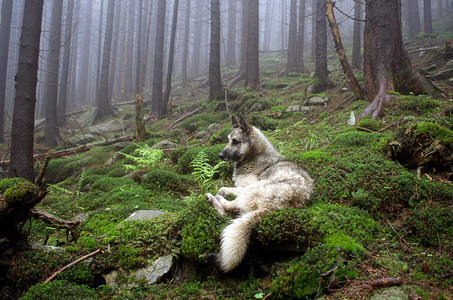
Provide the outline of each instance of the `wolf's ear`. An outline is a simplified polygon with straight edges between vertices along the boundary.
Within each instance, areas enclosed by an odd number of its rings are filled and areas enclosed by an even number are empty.
[[[252,130],[252,126],[241,114],[240,119],[240,124],[241,130],[242,128],[245,132],[250,133]]]
[[[240,125],[238,121],[235,116],[232,116],[232,124],[233,128],[237,128],[241,126]]]

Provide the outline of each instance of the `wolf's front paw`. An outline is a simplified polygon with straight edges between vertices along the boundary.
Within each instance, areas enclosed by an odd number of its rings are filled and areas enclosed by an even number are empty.
[[[229,193],[230,195],[230,192],[228,188],[227,187],[223,187],[221,188],[217,191],[217,195],[219,195],[223,197],[226,197]]]
[[[212,204],[216,201],[215,197],[210,193],[206,193],[205,196],[206,199]]]

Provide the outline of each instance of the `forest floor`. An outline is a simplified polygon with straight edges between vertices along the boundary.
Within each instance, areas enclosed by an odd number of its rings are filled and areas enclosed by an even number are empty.
[[[234,115],[243,114],[254,125],[261,129],[285,158],[303,167],[316,181],[311,205],[303,209],[274,212],[264,219],[253,234],[249,253],[240,267],[230,274],[223,274],[204,260],[204,254],[219,250],[221,229],[229,222],[227,218],[219,217],[203,196],[207,191],[215,194],[219,187],[232,185],[231,164],[222,164],[217,156],[226,143],[231,121],[223,99],[208,101],[201,80],[189,82],[173,91],[173,115],[160,120],[146,119],[146,142],[123,141],[52,159],[47,168],[43,183],[48,193],[38,208],[67,220],[82,220],[77,230],[67,231],[34,219],[23,226],[33,247],[17,252],[8,271],[0,276],[2,283],[0,298],[13,299],[21,296],[25,299],[49,298],[69,299],[73,296],[86,299],[310,299],[453,299],[453,170],[453,82],[441,79],[435,83],[443,92],[437,97],[397,94],[381,120],[361,119],[348,126],[351,115],[357,116],[367,105],[367,101],[355,99],[342,74],[334,53],[330,53],[330,83],[327,93],[313,95],[305,91],[312,81],[308,74],[284,73],[285,59],[278,54],[261,59],[262,90],[234,88],[228,99],[228,111]],[[58,150],[77,146],[77,141],[93,136],[93,142],[134,135],[135,107],[130,104],[116,106],[116,116],[80,126],[88,112],[75,116],[62,133],[65,143]],[[439,72],[450,58],[444,56],[444,41],[421,35],[416,46],[434,49],[414,53],[419,69],[431,76]],[[168,270],[152,283],[139,274],[159,258],[172,257]],[[134,212],[140,210],[165,212],[152,219],[122,222]],[[48,283],[43,282],[66,265],[90,253],[95,255],[62,271]],[[37,149],[44,133],[38,129],[36,133]],[[196,113],[176,123],[182,117],[197,109]],[[224,77],[231,76],[235,71],[224,70]]]

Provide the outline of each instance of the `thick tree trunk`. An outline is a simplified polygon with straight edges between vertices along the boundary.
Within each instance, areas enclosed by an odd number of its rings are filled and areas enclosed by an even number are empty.
[[[423,29],[425,33],[429,33],[429,34],[433,33],[432,21],[432,17],[431,0],[425,0],[423,1],[424,5],[423,25]]]
[[[45,145],[48,147],[56,147],[61,141],[57,119],[58,88],[59,78],[60,49],[61,41],[61,25],[63,5],[62,1],[54,0],[52,10],[50,33],[50,44],[49,42],[50,52],[47,73],[47,95],[45,112],[46,110],[45,131]]]
[[[34,120],[36,97],[36,92],[40,39],[43,5],[43,0],[25,0],[24,7],[24,15],[20,43],[18,71],[16,77],[16,92],[13,115],[12,137],[11,144],[11,158],[9,172],[9,177],[22,177],[33,182],[34,180],[33,158],[34,128]]]
[[[79,104],[84,104],[89,103],[88,98],[88,88],[90,77],[91,79],[90,73],[91,57],[90,55],[91,43],[92,21],[93,1],[88,1],[88,4],[85,8],[85,16],[84,21],[80,24],[84,29],[78,32],[81,36],[79,42],[83,42],[83,46],[81,48],[81,57],[79,63],[80,68],[78,82],[79,84],[77,89],[76,94],[79,94]]]
[[[202,0],[196,0],[196,17],[194,29],[194,35],[192,56],[191,73],[193,75],[198,75],[200,72],[200,53],[201,43],[202,19],[203,5]]]
[[[223,88],[221,80],[220,59],[220,33],[221,29],[220,20],[220,0],[211,0],[211,39],[210,44],[209,67],[209,73],[208,77],[209,83],[209,99],[215,99],[223,95]]]
[[[71,42],[72,28],[74,8],[74,0],[68,0],[66,15],[65,33],[64,36],[65,37],[64,52],[61,71],[61,81],[58,100],[57,117],[59,127],[60,126],[66,126],[66,109],[68,101],[67,101],[69,77],[69,68],[71,53]]]
[[[112,109],[109,96],[109,79],[110,67],[111,55],[113,32],[113,24],[115,8],[115,1],[108,1],[107,11],[106,26],[104,42],[103,56],[102,60],[100,82],[96,104],[102,114],[110,114],[113,112]]]
[[[245,78],[245,87],[250,87],[254,89],[258,89],[260,85],[259,76],[259,0],[249,0],[248,8],[247,45],[246,73]]]
[[[264,24],[263,41],[262,48],[265,52],[270,50],[270,44],[272,29],[272,16],[274,5],[274,4],[273,0],[267,0],[266,3],[265,19]]]
[[[289,25],[288,40],[287,63],[287,71],[290,72],[296,71],[297,59],[296,55],[297,51],[296,46],[297,48],[297,0],[291,0],[290,5],[290,12]]]
[[[165,18],[166,4],[166,0],[158,0],[157,17],[157,22],[155,43],[154,64],[153,77],[152,100],[152,115],[159,115],[161,110],[162,102],[162,89],[163,81],[162,83],[163,71],[164,48]]]
[[[360,69],[362,64],[362,58],[361,51],[362,45],[361,41],[362,25],[362,5],[359,1],[355,3],[354,12],[353,38],[353,42],[352,57],[351,65],[353,69]]]
[[[0,143],[4,143],[4,123],[6,91],[6,84],[7,74],[8,60],[9,44],[11,28],[11,20],[12,16],[13,0],[3,0],[1,8],[0,40]]]
[[[246,70],[248,40],[249,6],[249,1],[244,0],[242,6],[241,34],[240,57],[240,64],[239,69],[235,77],[228,83],[227,88],[229,89],[233,87],[236,83],[245,78]]]
[[[128,4],[128,21],[126,43],[126,49],[125,72],[125,85],[124,90],[125,94],[134,93],[135,95],[134,86],[134,77],[133,73],[134,65],[134,44],[136,43],[135,36],[135,22],[136,18],[135,9],[135,0],[130,0]]]
[[[315,85],[315,91],[323,91],[327,89],[328,72],[327,65],[327,38],[326,5],[324,0],[317,0],[316,11],[316,49],[315,72],[315,77],[318,81]]]
[[[100,78],[102,59],[102,34],[104,31],[103,27],[104,25],[104,0],[101,0],[100,5],[100,13],[99,24],[98,39],[97,52],[96,67],[97,65],[96,72],[96,93],[99,89]]]
[[[139,12],[138,29],[137,36],[138,38],[136,44],[136,64],[135,83],[135,87],[134,89],[136,94],[141,94],[142,92],[143,87],[141,84],[142,62],[142,31],[143,23],[142,25],[143,19],[143,0],[141,0],[137,3],[139,3]]]
[[[333,9],[334,5],[332,4],[331,0],[325,0],[327,11],[327,16],[332,33],[335,45],[343,71],[347,79],[349,85],[354,94],[357,99],[363,99],[364,95],[363,91],[353,73],[350,67],[342,44],[341,39],[336,21],[334,15]]]
[[[312,32],[311,37],[311,61],[314,62],[315,62],[316,58],[316,24],[317,4],[318,0],[312,0],[312,4],[311,17],[312,20],[311,25]]]
[[[162,104],[160,108],[160,115],[163,116],[167,115],[169,111],[168,108],[168,104],[170,96],[171,88],[172,77],[174,57],[175,42],[176,36],[177,23],[179,4],[179,0],[174,0],[174,7],[173,14],[171,31],[170,44],[168,62],[168,68],[166,76],[166,84],[163,96],[163,100]]]
[[[387,91],[391,90],[403,93],[411,93],[418,94],[430,92],[431,86],[429,82],[416,71],[412,67],[406,50],[404,49],[402,40],[401,19],[399,12],[398,1],[378,0],[368,1],[366,5],[366,17],[364,41],[364,68],[365,90],[368,97],[373,102],[358,116],[361,118],[369,114],[375,119],[383,115],[385,106],[394,96],[388,95]]]

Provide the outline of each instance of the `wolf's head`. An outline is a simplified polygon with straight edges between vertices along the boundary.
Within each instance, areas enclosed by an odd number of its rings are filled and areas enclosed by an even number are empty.
[[[219,153],[219,156],[222,160],[227,161],[241,162],[246,157],[253,145],[252,134],[253,136],[253,126],[249,123],[241,116],[238,121],[233,115],[232,120],[233,127],[228,137],[229,141],[227,146]]]

